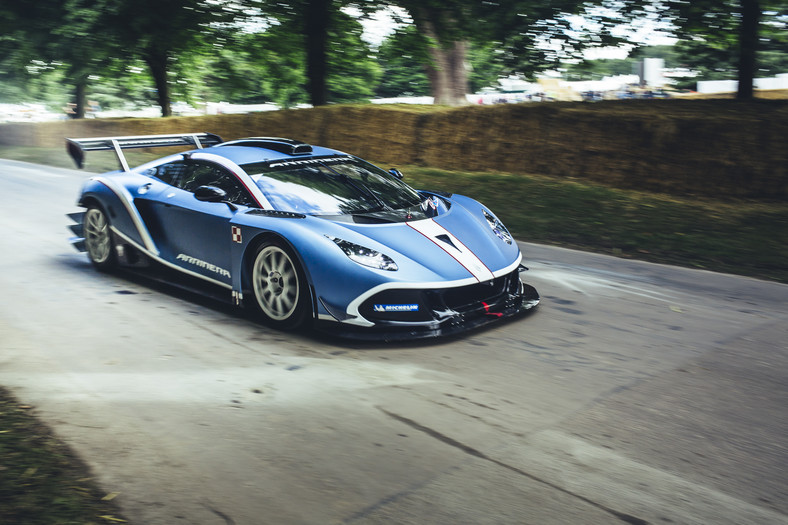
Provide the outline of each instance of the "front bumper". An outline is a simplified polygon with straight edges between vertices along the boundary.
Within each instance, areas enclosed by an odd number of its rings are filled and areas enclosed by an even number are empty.
[[[391,289],[385,290],[365,300],[359,308],[359,313],[366,319],[376,324],[369,328],[353,326],[342,323],[318,323],[316,328],[349,339],[395,341],[445,336],[463,332],[516,316],[533,309],[539,304],[540,298],[535,288],[521,282],[519,274],[525,268],[521,267],[515,271],[487,282],[452,288],[434,289]]]

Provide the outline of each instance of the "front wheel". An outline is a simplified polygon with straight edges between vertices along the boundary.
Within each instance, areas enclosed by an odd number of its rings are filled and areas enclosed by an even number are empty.
[[[96,268],[104,271],[109,270],[115,267],[117,261],[113,243],[113,239],[108,218],[103,209],[97,206],[90,206],[85,214],[83,226],[83,233],[85,241],[85,246],[89,259]]]
[[[290,251],[280,244],[271,242],[261,245],[258,249],[252,264],[251,277],[255,303],[267,322],[272,326],[283,329],[292,329],[303,324],[309,311],[309,297],[306,280],[296,258]]]

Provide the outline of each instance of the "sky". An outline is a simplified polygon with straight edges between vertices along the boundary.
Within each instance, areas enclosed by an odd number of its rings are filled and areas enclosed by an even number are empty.
[[[398,25],[391,13],[397,13],[397,15],[409,21],[409,17],[405,11],[400,8],[394,7],[390,7],[385,9],[377,11],[371,18],[361,18],[360,22],[364,28],[364,32],[362,38],[370,44],[376,47],[380,45],[385,38],[395,31]],[[359,16],[360,12],[351,8],[346,10],[350,14],[354,16]]]

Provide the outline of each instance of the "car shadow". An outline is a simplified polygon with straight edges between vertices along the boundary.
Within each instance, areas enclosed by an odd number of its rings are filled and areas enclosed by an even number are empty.
[[[299,328],[297,332],[272,328],[264,322],[253,308],[233,305],[230,290],[198,278],[189,276],[158,264],[139,269],[121,268],[110,271],[98,271],[87,259],[81,260],[77,256],[59,259],[60,266],[70,272],[76,272],[87,279],[99,276],[110,280],[119,288],[114,291],[118,294],[134,294],[139,292],[124,287],[128,284],[203,307],[279,335],[309,340],[317,344],[333,346],[353,350],[387,350],[422,347],[426,348],[439,346],[482,334],[490,330],[506,326],[531,316],[538,307],[515,316],[457,333],[428,335],[408,336],[401,333],[388,334],[369,331],[340,333],[334,323],[316,321],[309,326]]]

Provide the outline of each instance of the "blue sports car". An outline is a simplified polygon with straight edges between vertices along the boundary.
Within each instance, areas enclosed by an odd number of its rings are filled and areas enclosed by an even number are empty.
[[[74,245],[101,271],[123,266],[163,266],[216,285],[236,304],[254,307],[265,323],[283,330],[310,324],[355,338],[405,339],[450,334],[500,320],[534,308],[540,300],[536,289],[521,282],[522,256],[516,242],[494,213],[472,198],[435,191],[417,191],[405,183],[397,170],[385,171],[353,155],[284,138],[258,137],[225,142],[212,133],[67,139],[67,150],[82,168],[86,151],[115,150],[121,170],[91,177],[83,187],[77,204],[86,211],[71,214]],[[183,146],[189,150],[130,169],[123,149]]]

